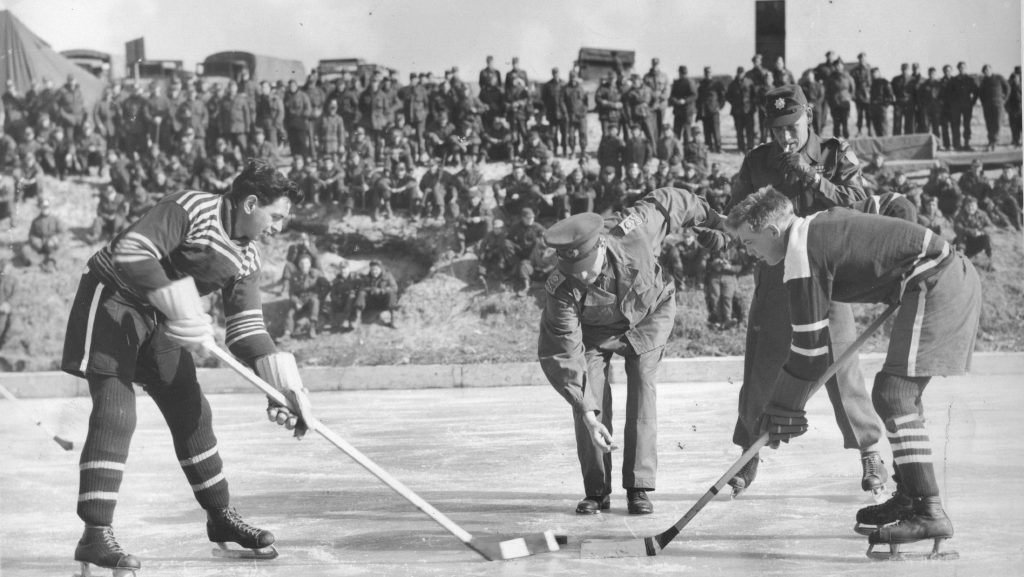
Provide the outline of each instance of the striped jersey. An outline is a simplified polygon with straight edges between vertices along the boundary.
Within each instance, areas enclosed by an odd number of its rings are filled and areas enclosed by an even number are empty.
[[[784,282],[788,292],[791,307],[792,341],[786,368],[794,376],[808,380],[823,373],[829,364],[829,302],[866,303],[898,303],[909,286],[919,283],[940,271],[948,262],[953,252],[948,242],[925,227],[899,219],[837,208],[796,219],[788,231],[786,256],[784,262]]]
[[[225,196],[198,191],[182,191],[165,197],[137,221],[119,234],[89,260],[88,267],[103,283],[117,290],[130,301],[149,307],[146,295],[151,291],[187,276],[192,277],[201,296],[220,289],[222,294],[226,319],[226,344],[238,358],[248,361],[275,351],[275,347],[265,327],[259,288],[261,260],[255,241],[243,242],[231,238],[232,202]]]

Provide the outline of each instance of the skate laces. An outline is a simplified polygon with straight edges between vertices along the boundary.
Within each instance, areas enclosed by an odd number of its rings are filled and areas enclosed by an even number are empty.
[[[884,466],[879,456],[875,453],[862,456],[862,462],[865,477],[872,476],[879,478],[883,478],[883,468]]]
[[[226,508],[224,511],[224,519],[235,529],[240,532],[253,537],[258,537],[260,532],[259,529],[244,522],[234,508]]]
[[[109,526],[103,527],[101,532],[104,545],[111,551],[119,555],[124,555],[125,553],[124,549],[120,546],[113,534],[112,527]]]

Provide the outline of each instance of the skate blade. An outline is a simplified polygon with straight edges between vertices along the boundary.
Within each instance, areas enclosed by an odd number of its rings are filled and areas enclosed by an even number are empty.
[[[950,561],[959,559],[959,555],[957,551],[942,550],[941,547],[945,538],[937,538],[930,552],[908,552],[900,551],[900,544],[890,544],[890,550],[887,552],[873,550],[875,544],[869,544],[867,555],[870,559],[881,561]]]
[[[80,562],[81,573],[74,573],[72,577],[99,577],[98,573],[94,574],[92,571],[93,565],[87,562]],[[112,571],[112,577],[135,577],[137,569],[123,568],[111,568],[108,570]],[[96,566],[94,567],[103,571],[108,569]]]
[[[224,543],[217,543],[218,548],[213,548],[211,552],[214,557],[231,559],[245,559],[268,560],[278,557],[278,553],[276,549],[273,545],[259,549],[238,549],[230,548]]]
[[[870,535],[879,528],[879,526],[873,525],[867,525],[856,523],[853,529],[855,533],[865,536],[869,536]]]

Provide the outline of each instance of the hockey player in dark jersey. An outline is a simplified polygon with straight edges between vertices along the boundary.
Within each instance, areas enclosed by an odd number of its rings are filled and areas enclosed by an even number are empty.
[[[224,195],[188,190],[168,195],[89,260],[70,313],[61,369],[88,381],[93,403],[88,433],[80,458],[80,484],[77,513],[87,526],[74,554],[88,576],[89,564],[114,569],[115,576],[136,572],[142,563],[124,551],[114,537],[111,526],[136,418],[134,382],[143,387],[159,408],[170,429],[176,456],[199,504],[207,511],[207,537],[220,545],[223,556],[274,558],[273,534],[245,523],[229,504],[229,492],[212,427],[210,407],[198,383],[192,354],[213,340],[211,318],[204,314],[199,295],[221,290],[227,322],[226,343],[231,352],[277,388],[287,391],[296,406],[308,406],[292,355],[277,352],[263,322],[259,286],[261,263],[256,240],[280,231],[289,212],[294,185],[264,160],[251,160]],[[305,430],[302,415],[271,405],[267,416],[301,435]],[[235,542],[246,550],[230,552],[226,543]]]
[[[921,396],[932,376],[962,375],[968,370],[979,322],[981,303],[980,280],[971,262],[928,228],[903,220],[838,208],[797,218],[790,200],[769,186],[736,204],[726,220],[726,229],[740,240],[750,253],[770,265],[781,264],[789,302],[792,333],[787,360],[776,381],[774,391],[760,420],[762,432],[767,431],[774,445],[807,432],[804,404],[813,393],[813,381],[826,370],[831,358],[830,302],[899,304],[885,361],[875,378],[871,397],[875,411],[884,423],[893,453],[897,490],[889,501],[857,511],[858,526],[875,525],[869,534],[869,557],[897,558],[900,545],[934,538],[933,558],[952,558],[955,552],[941,552],[940,543],[953,535],[952,524],[942,508]],[[877,544],[890,544],[890,554],[872,552]]]

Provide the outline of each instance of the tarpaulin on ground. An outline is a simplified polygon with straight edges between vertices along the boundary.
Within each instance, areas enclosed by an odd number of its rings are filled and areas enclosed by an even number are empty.
[[[931,133],[922,133],[906,135],[879,137],[862,137],[850,139],[849,143],[856,154],[863,162],[869,161],[876,153],[880,153],[888,160],[896,161],[901,160],[930,160],[935,158],[937,142]]]

